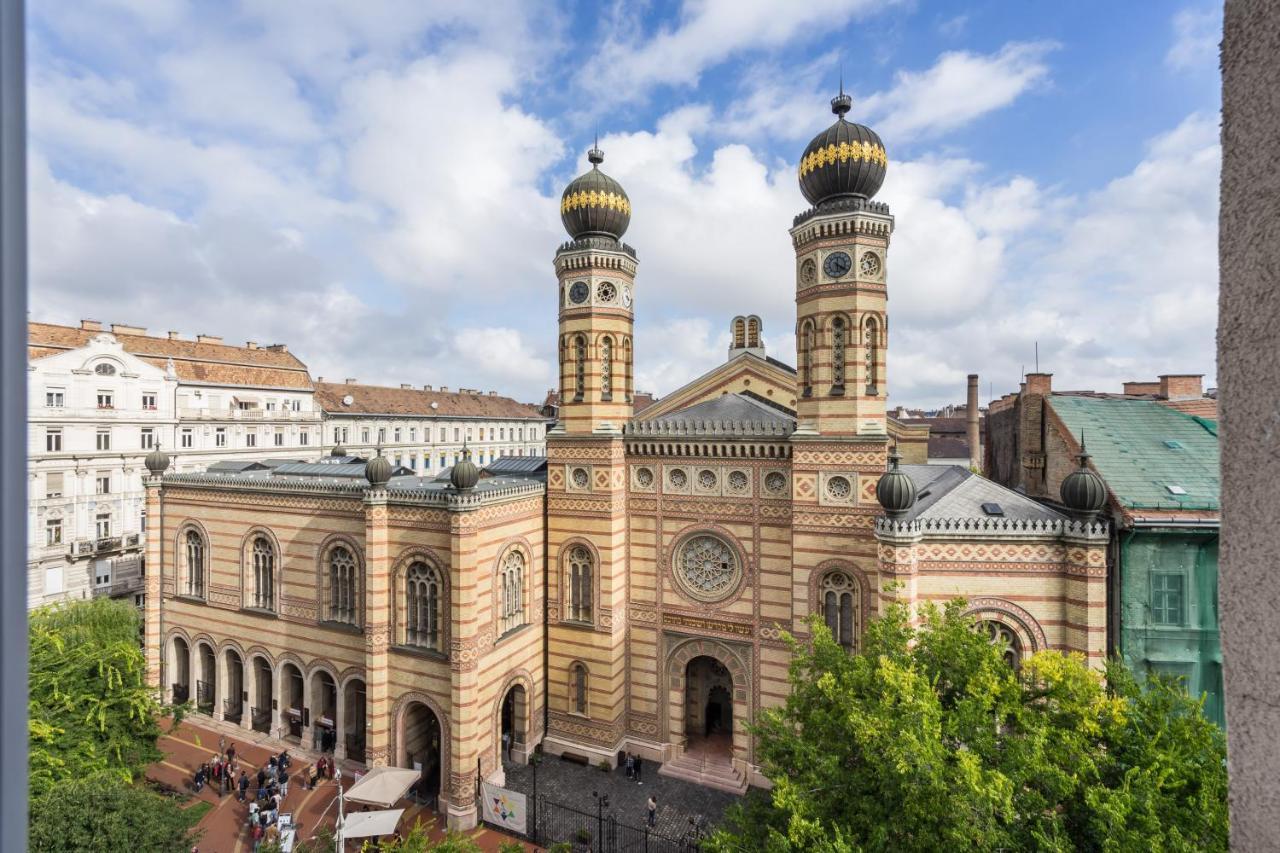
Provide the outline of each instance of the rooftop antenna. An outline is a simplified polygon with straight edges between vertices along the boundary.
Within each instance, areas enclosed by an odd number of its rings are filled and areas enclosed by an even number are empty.
[[[1039,373],[1040,371],[1038,353],[1038,340],[1035,343],[1035,360],[1036,372]]]

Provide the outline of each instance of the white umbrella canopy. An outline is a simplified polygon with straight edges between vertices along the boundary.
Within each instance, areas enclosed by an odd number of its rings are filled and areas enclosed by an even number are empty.
[[[342,831],[344,840],[363,837],[376,837],[394,834],[404,809],[387,810],[370,812],[359,812],[346,815]]]
[[[344,799],[349,802],[354,802],[388,808],[404,797],[407,792],[421,777],[420,771],[409,769],[380,766],[372,769],[344,793]]]

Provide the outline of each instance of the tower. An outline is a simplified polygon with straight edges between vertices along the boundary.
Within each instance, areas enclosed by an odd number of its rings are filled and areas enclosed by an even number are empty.
[[[885,358],[887,339],[886,257],[894,222],[885,203],[871,201],[885,178],[887,159],[882,141],[871,128],[845,120],[853,100],[842,91],[831,103],[838,120],[809,143],[799,163],[799,180],[802,191],[813,207],[797,216],[790,232],[796,256],[797,351],[799,432],[827,437],[884,436],[886,400]]]
[[[634,250],[620,241],[630,221],[630,201],[620,184],[599,169],[604,154],[594,146],[588,153],[591,169],[570,183],[562,195],[561,216],[571,239],[557,250],[560,387],[559,421],[547,434],[548,652],[548,731],[543,745],[548,752],[590,753],[593,762],[614,759],[625,727],[626,601],[628,582],[626,547],[627,501],[622,428],[633,412],[633,299],[637,262]]]

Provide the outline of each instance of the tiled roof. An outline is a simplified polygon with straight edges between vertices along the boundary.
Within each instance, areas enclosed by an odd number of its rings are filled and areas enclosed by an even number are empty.
[[[649,418],[637,418],[628,425],[626,432],[636,435],[695,435],[717,437],[727,437],[735,435],[788,435],[795,430],[796,420],[776,406],[763,402],[754,395],[742,394],[723,394],[718,397],[700,402],[686,408]]]
[[[537,407],[506,397],[475,393],[446,392],[355,384],[324,383],[316,383],[316,401],[324,412],[333,415],[366,415],[494,418],[543,420],[543,416]],[[343,402],[348,395],[353,399],[349,406]]]
[[[1066,516],[1034,500],[978,475],[959,465],[902,465],[901,469],[910,476],[917,491],[917,499],[907,516],[907,520],[924,519],[951,520],[1001,518],[1013,521],[1063,520]],[[996,504],[1000,509],[1001,515],[993,516],[984,510],[984,504]]]
[[[1218,420],[1218,401],[1210,396],[1186,400],[1177,400],[1161,401],[1163,405],[1189,415],[1202,417],[1212,420]]]
[[[967,438],[947,434],[941,435],[935,435],[931,433],[928,440],[928,456],[932,459],[957,459],[969,457],[969,447]]]
[[[251,348],[204,341],[178,340],[169,338],[32,322],[29,326],[29,358],[34,360],[85,346],[94,336],[111,333],[125,351],[162,370],[171,358],[178,378],[183,382],[258,387],[307,389],[313,387],[306,366],[297,357],[281,348]]]
[[[1200,419],[1153,400],[1114,399],[1054,394],[1048,398],[1053,411],[1077,442],[1082,432],[1093,464],[1121,505],[1129,510],[1218,510],[1220,506],[1219,442],[1214,421]],[[1170,486],[1183,490],[1185,494],[1172,494]]]

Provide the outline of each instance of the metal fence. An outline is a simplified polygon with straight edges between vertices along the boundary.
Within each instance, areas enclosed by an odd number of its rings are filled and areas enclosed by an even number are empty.
[[[197,680],[196,703],[198,711],[206,713],[212,713],[214,706],[214,688],[212,683],[201,680]]]
[[[576,853],[696,853],[705,834],[705,826],[691,824],[689,831],[679,838],[673,838],[647,826],[633,826],[618,820],[615,814],[602,812],[591,813],[542,797],[530,802],[533,806],[529,818],[529,832],[524,837],[543,848],[558,843],[568,843]],[[490,823],[497,830],[508,833],[510,829]]]

